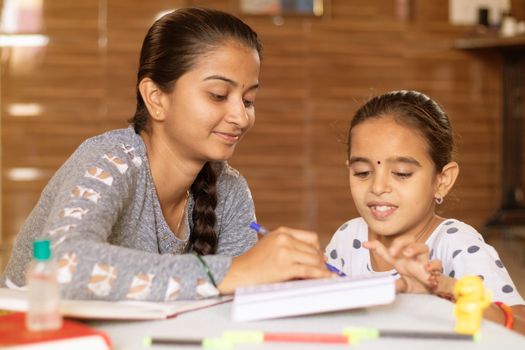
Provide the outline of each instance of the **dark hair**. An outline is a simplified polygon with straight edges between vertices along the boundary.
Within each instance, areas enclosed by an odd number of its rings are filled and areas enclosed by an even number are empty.
[[[380,118],[386,116],[391,116],[398,122],[416,129],[420,132],[427,142],[429,154],[434,163],[437,172],[441,172],[444,166],[452,160],[454,148],[454,139],[452,129],[447,115],[437,103],[421,92],[400,90],[389,92],[372,98],[359,108],[352,119],[348,134],[347,143],[347,154],[350,155],[351,147],[351,132],[354,127],[363,122],[371,118]]]
[[[150,78],[164,93],[170,93],[173,89],[176,81],[184,74],[193,68],[198,59],[232,40],[256,50],[261,58],[262,46],[257,35],[251,28],[237,17],[218,10],[198,8],[182,8],[169,13],[157,20],[150,28],[143,41],[140,57],[136,91],[137,104],[135,113],[130,122],[133,126],[136,133],[150,132],[150,116],[139,90],[139,83],[145,78]],[[216,251],[218,239],[214,229],[216,219],[214,211],[217,203],[216,184],[219,168],[207,162],[199,173],[191,187],[191,191],[195,202],[192,214],[193,228],[190,237],[192,249],[200,254],[212,254]]]

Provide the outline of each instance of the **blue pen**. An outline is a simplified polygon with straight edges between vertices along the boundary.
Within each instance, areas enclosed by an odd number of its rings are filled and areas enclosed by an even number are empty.
[[[255,222],[251,222],[249,227],[258,233],[264,235],[270,232],[265,228],[259,224]],[[347,276],[344,273],[335,267],[327,263],[325,263],[326,266],[329,271],[337,273],[339,276],[343,277]]]

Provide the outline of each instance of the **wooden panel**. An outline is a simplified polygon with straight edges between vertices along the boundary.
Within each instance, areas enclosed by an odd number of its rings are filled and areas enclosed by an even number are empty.
[[[239,146],[231,163],[243,173],[250,184],[256,204],[258,219],[268,227],[285,225],[317,230],[324,245],[341,223],[356,215],[348,187],[348,175],[344,163],[346,155],[346,129],[352,115],[362,102],[372,95],[390,90],[417,89],[428,94],[445,107],[458,135],[458,158],[462,168],[461,175],[453,194],[441,209],[441,214],[464,220],[479,228],[497,207],[499,201],[500,159],[500,61],[497,54],[488,52],[482,56],[454,50],[452,43],[465,29],[447,24],[448,9],[446,1],[412,0],[412,21],[399,22],[394,14],[394,2],[390,0],[333,0],[326,18],[286,17],[282,25],[275,25],[271,17],[247,16],[243,17],[258,32],[264,43],[264,57],[261,78],[262,88],[257,99],[256,125]],[[147,29],[159,12],[179,6],[210,6],[237,13],[236,1],[179,1],[157,0],[130,3],[123,0],[114,0],[105,2],[53,0],[43,2],[43,33],[50,36],[49,45],[41,49],[2,49],[1,93],[3,237],[9,243],[35,202],[49,177],[85,138],[108,129],[125,126],[135,109],[135,82],[139,50]],[[43,112],[37,117],[13,117],[8,114],[6,106],[15,103],[40,103]],[[35,167],[41,171],[33,181],[14,181],[8,176],[11,169],[20,167]]]
[[[99,2],[84,0],[74,1],[44,1],[41,8],[36,7],[30,12],[37,16],[32,19],[37,22],[41,12],[42,28],[34,28],[34,33],[46,35],[49,39],[48,45],[40,47],[2,47],[1,103],[2,183],[3,207],[2,238],[9,244],[38,198],[41,190],[49,178],[83,139],[104,130],[103,102],[105,90],[101,83],[104,79],[102,56],[98,43],[99,33]],[[33,103],[40,106],[41,112],[35,116],[16,116],[9,113],[11,105],[21,103]],[[18,168],[32,168],[37,171],[33,180],[15,180],[12,171]],[[32,20],[27,16],[26,21]]]

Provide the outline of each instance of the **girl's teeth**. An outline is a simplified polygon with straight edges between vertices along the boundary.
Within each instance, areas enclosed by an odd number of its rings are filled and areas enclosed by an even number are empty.
[[[392,208],[389,206],[376,206],[375,209],[380,212],[384,212],[389,210]]]

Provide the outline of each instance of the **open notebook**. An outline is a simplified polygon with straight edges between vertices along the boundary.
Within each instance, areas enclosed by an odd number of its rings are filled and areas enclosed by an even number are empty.
[[[221,297],[197,300],[184,300],[168,302],[117,301],[77,300],[61,300],[61,313],[67,317],[82,319],[127,320],[144,320],[163,319],[175,316],[178,314],[207,307],[232,300],[231,296]],[[22,290],[16,290],[4,288],[0,288],[0,310],[19,311],[27,311],[27,305],[26,292]]]
[[[278,283],[238,288],[235,292],[232,310],[232,320],[237,321],[245,321],[285,317],[357,308],[390,303],[395,300],[395,280],[393,276],[388,276],[359,278],[351,277],[340,277],[324,279],[306,280],[300,280]]]

